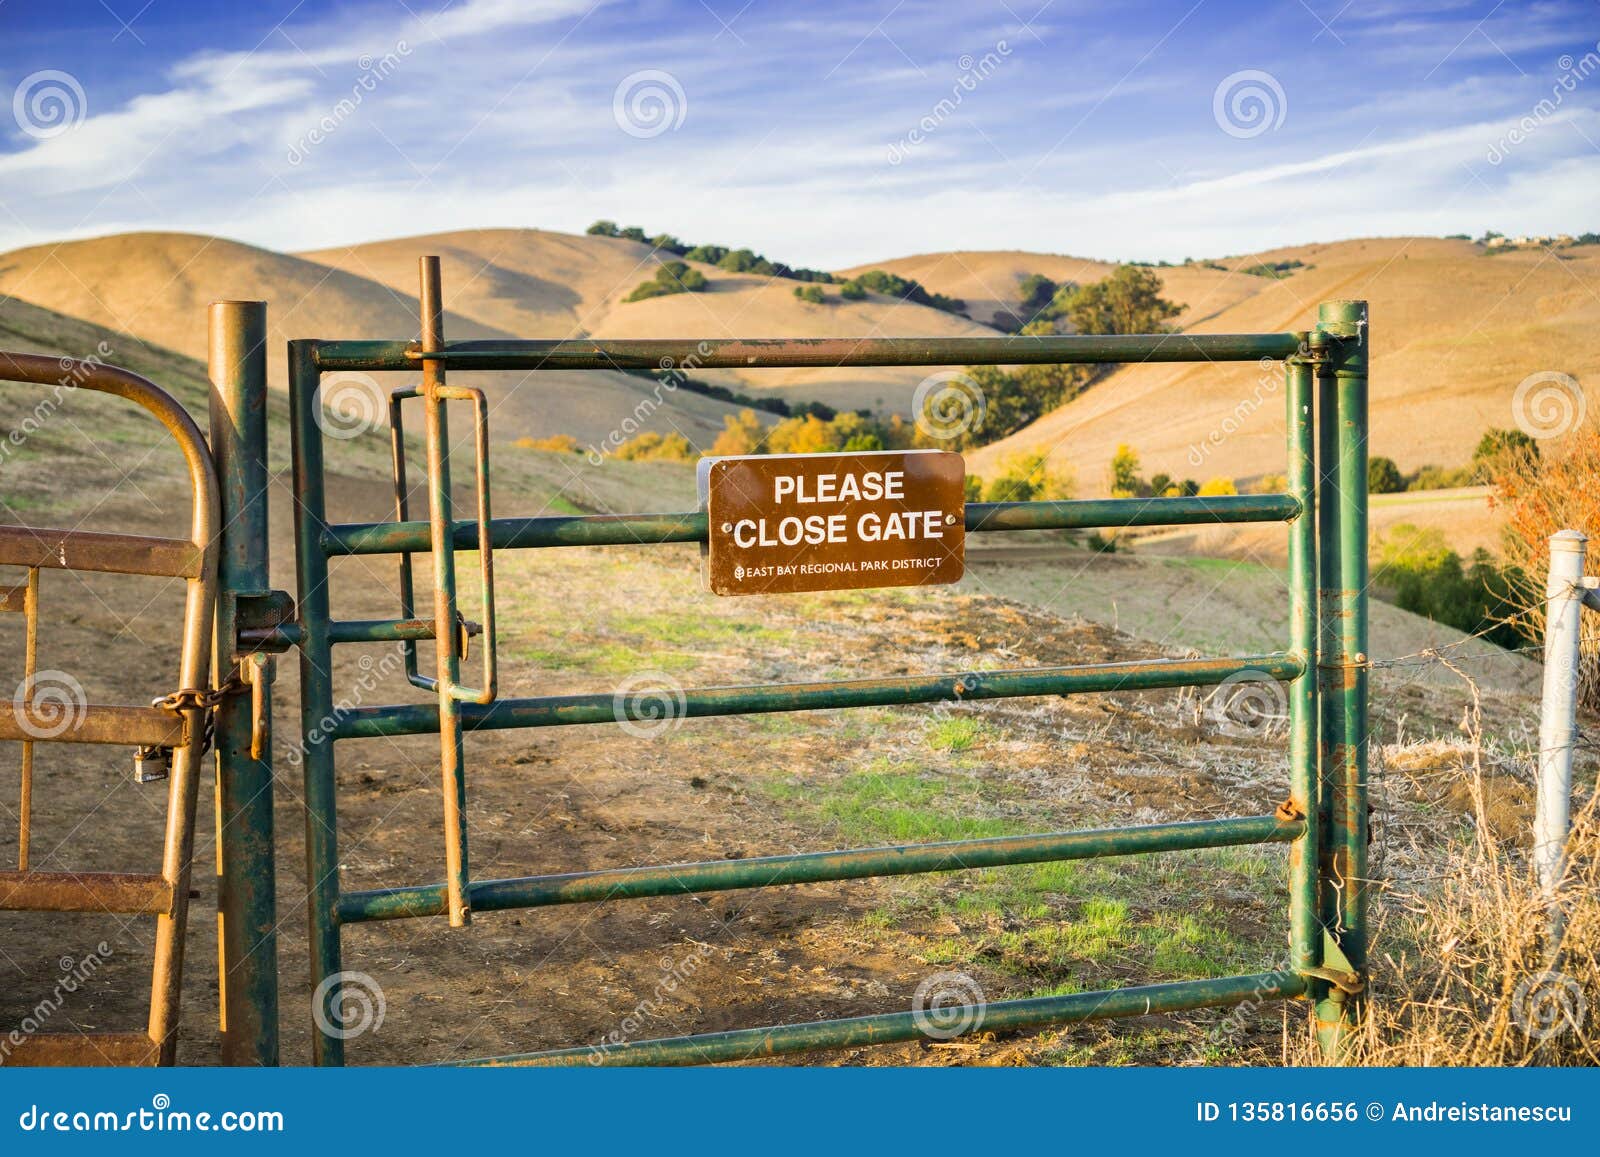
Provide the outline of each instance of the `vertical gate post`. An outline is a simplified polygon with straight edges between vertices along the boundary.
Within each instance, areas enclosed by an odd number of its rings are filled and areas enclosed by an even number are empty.
[[[1587,538],[1581,531],[1568,529],[1551,536],[1546,608],[1543,688],[1539,737],[1538,780],[1533,857],[1545,901],[1553,900],[1565,867],[1565,850],[1569,831],[1573,752],[1576,739],[1576,707],[1580,665],[1580,629],[1584,598],[1583,584]],[[1552,948],[1560,933],[1559,913],[1551,907]]]
[[[1320,305],[1316,343],[1326,352],[1319,383],[1319,524],[1323,708],[1319,749],[1324,815],[1323,916],[1335,958],[1323,963],[1355,974],[1349,990],[1336,986],[1319,988],[1318,1016],[1319,1040],[1328,1059],[1339,1060],[1359,1015],[1358,993],[1366,972],[1367,798],[1368,377],[1369,331],[1365,301],[1334,301]]]
[[[279,1062],[273,787],[270,735],[270,688],[259,668],[255,677],[263,682],[253,695],[230,695],[219,704],[215,717],[217,844],[219,884],[219,975],[223,1061],[231,1065],[275,1065]],[[269,587],[268,525],[266,303],[257,301],[212,302],[209,313],[210,443],[219,478],[223,514],[219,558],[220,586],[215,668],[219,682],[239,666],[236,635],[235,598],[242,592],[265,592]],[[253,700],[259,705],[261,735],[257,735]]]
[[[440,361],[425,358],[422,363],[430,502],[430,536],[434,576],[434,624],[441,745],[441,785],[444,808],[448,918],[450,927],[463,927],[471,923],[469,858],[461,703],[456,693],[459,673],[455,596],[456,581],[447,407],[441,392],[445,374]],[[443,308],[439,257],[427,256],[420,259],[421,347],[424,354],[438,351],[443,345]],[[491,543],[479,542],[478,551],[490,551]]]
[[[289,382],[291,451],[294,463],[297,602],[301,630],[300,653],[301,728],[297,737],[303,775],[307,876],[307,916],[314,1030],[311,1038],[314,1065],[343,1065],[345,1040],[337,1028],[341,1023],[342,951],[337,906],[340,885],[333,727],[338,717],[333,701],[328,558],[320,538],[326,522],[322,428],[320,424],[320,376],[314,340],[289,342]]]

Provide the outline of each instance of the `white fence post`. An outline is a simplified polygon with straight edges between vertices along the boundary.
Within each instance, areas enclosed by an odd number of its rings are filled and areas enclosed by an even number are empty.
[[[1539,762],[1533,856],[1540,884],[1547,899],[1553,898],[1565,868],[1565,849],[1569,833],[1573,752],[1576,740],[1576,708],[1580,668],[1580,619],[1584,603],[1586,535],[1570,528],[1551,536],[1546,611],[1543,688],[1539,745]]]

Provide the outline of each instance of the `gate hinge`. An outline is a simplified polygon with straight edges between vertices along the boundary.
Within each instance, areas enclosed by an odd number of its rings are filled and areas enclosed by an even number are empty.
[[[1359,995],[1365,988],[1365,977],[1350,961],[1334,936],[1324,927],[1322,948],[1323,966],[1302,969],[1304,975],[1325,981],[1339,993],[1349,996]]]

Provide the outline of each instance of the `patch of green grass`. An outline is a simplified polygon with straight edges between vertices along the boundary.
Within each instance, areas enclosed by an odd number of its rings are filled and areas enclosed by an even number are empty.
[[[826,783],[801,782],[788,778],[766,781],[765,788],[772,798],[797,805],[802,812],[837,829],[842,837],[855,844],[914,843],[981,838],[1014,834],[1017,826],[1008,821],[973,814],[973,791],[954,777],[940,777],[913,772],[887,772],[865,771],[847,775]]]
[[[951,753],[967,752],[993,731],[984,721],[968,716],[961,715],[929,720],[925,732],[926,743],[935,750]]]

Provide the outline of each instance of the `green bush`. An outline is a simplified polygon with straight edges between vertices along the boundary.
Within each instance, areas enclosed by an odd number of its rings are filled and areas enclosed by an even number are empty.
[[[854,301],[866,299],[867,292],[858,282],[851,280],[843,283],[840,288],[840,296],[844,299]]]
[[[1368,460],[1368,488],[1370,492],[1379,494],[1400,492],[1406,489],[1406,481],[1397,465],[1390,457],[1374,456]]]
[[[654,278],[639,285],[625,298],[624,302],[634,302],[654,297],[687,292],[701,292],[707,288],[708,282],[704,275],[681,261],[667,261],[659,266]]]
[[[1411,523],[1399,523],[1377,542],[1373,585],[1394,605],[1471,634],[1478,634],[1504,647],[1520,647],[1523,638],[1507,621],[1513,609],[1509,599],[1514,575],[1480,547],[1467,562],[1447,546],[1443,533],[1437,528],[1422,529]]]
[[[949,312],[964,314],[966,307],[962,300],[927,291],[919,282],[882,270],[872,270],[858,275],[854,280],[861,288]]]
[[[1448,489],[1473,485],[1475,481],[1474,471],[1470,468],[1447,468],[1429,465],[1420,468],[1407,480],[1407,489],[1411,491],[1422,491]]]
[[[810,284],[802,286],[797,286],[794,290],[794,297],[806,302],[819,305],[824,304],[826,299],[822,289],[819,285]]]

